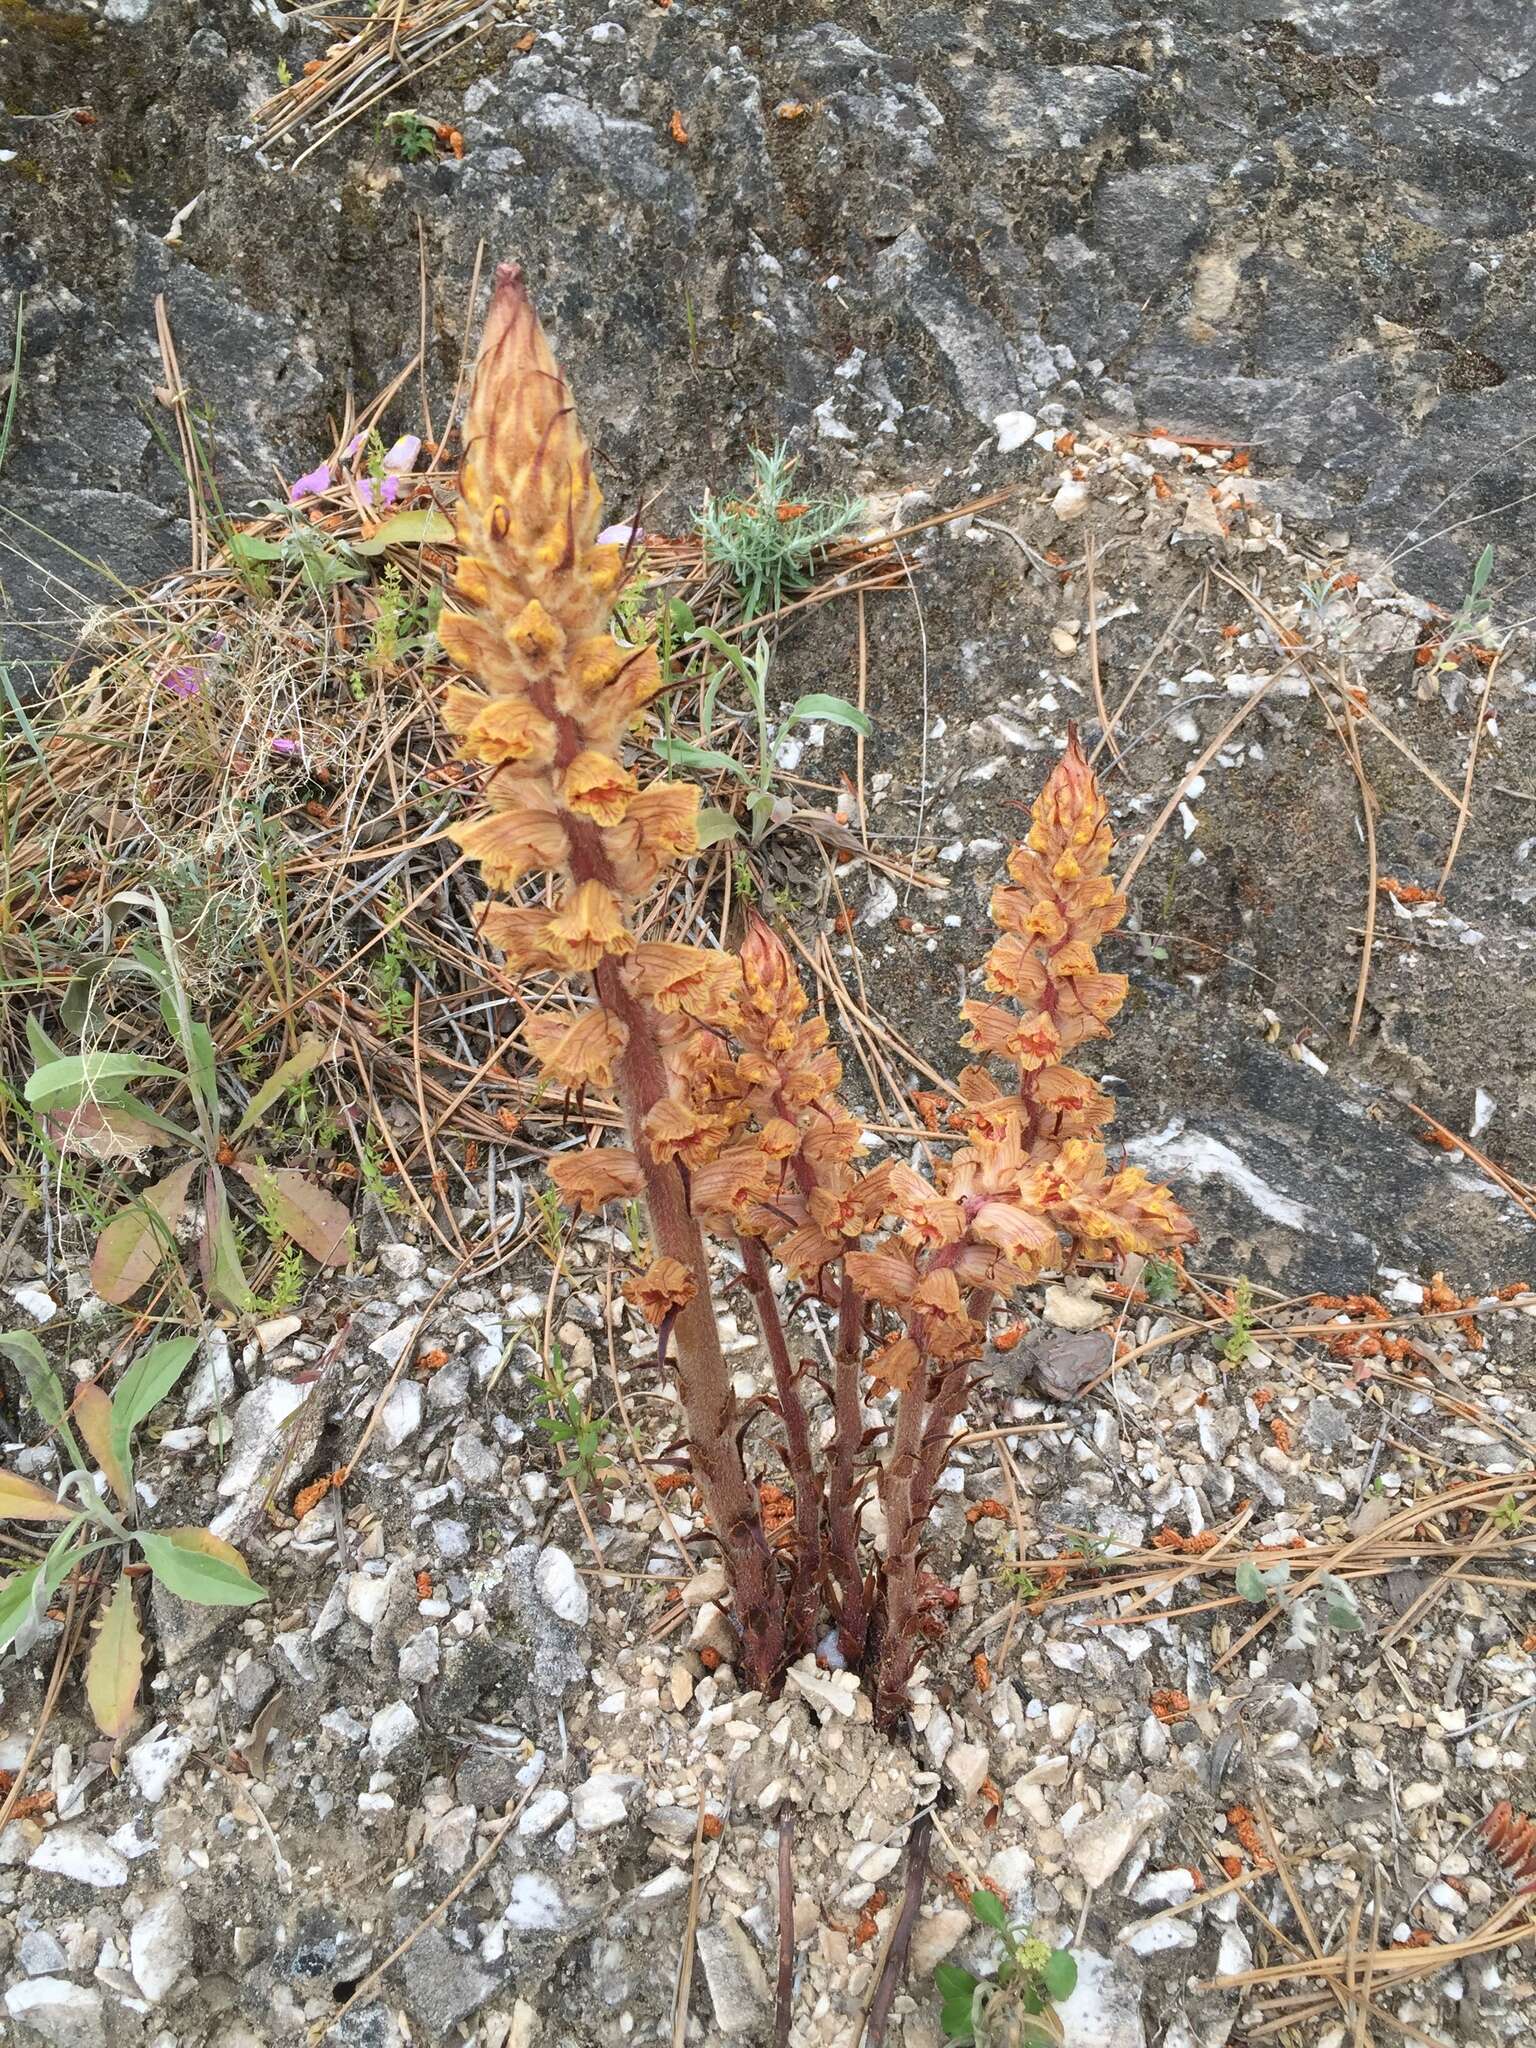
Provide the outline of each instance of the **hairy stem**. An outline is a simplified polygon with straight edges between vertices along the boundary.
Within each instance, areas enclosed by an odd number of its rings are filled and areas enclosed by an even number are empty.
[[[870,1620],[869,1601],[858,1555],[859,1517],[856,1508],[856,1463],[862,1435],[860,1376],[863,1345],[863,1301],[853,1283],[844,1274],[840,1288],[834,1374],[834,1435],[829,1503],[829,1540],[832,1566],[838,1589],[838,1632],[840,1652],[850,1669],[861,1665],[867,1645]]]
[[[595,970],[596,991],[606,1010],[625,1025],[629,1036],[619,1063],[619,1094],[645,1182],[646,1199],[656,1250],[681,1262],[698,1280],[697,1294],[677,1316],[672,1332],[692,1465],[706,1513],[722,1545],[735,1596],[747,1677],[754,1688],[769,1689],[779,1680],[784,1660],[784,1595],[765,1534],[758,1496],[748,1477],[742,1455],[740,1415],[716,1328],[705,1245],[689,1208],[681,1173],[674,1163],[654,1160],[644,1136],[645,1117],[666,1093],[666,1077],[650,1011],[627,993],[614,961],[606,959]]]
[[[739,1238],[746,1283],[753,1297],[772,1368],[786,1440],[786,1460],[795,1495],[796,1560],[788,1599],[787,1624],[788,1656],[792,1661],[813,1647],[816,1635],[817,1596],[821,1573],[822,1482],[813,1454],[805,1411],[771,1279],[766,1253],[759,1238]]]

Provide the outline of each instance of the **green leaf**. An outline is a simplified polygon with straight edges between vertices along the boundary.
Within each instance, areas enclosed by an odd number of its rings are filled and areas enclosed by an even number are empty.
[[[188,1043],[184,1047],[187,1057],[190,1078],[200,1094],[217,1131],[220,1115],[216,1076],[217,1058],[215,1045],[207,1026],[200,1020],[189,1019]]]
[[[151,1077],[177,1078],[175,1069],[133,1054],[96,1051],[78,1055],[68,1055],[38,1068],[26,1081],[24,1093],[28,1105],[41,1110],[74,1108],[87,1093],[109,1101],[120,1095],[123,1084],[130,1080]]]
[[[971,1893],[969,1903],[974,1917],[983,1924],[1001,1933],[1006,1933],[1008,1924],[1006,1912],[1002,1902],[993,1892],[979,1887]]]
[[[741,829],[736,820],[727,812],[716,806],[702,806],[697,815],[697,843],[701,850],[722,840],[741,838]]]
[[[17,1329],[0,1333],[0,1353],[10,1357],[21,1372],[30,1399],[40,1418],[50,1427],[58,1427],[66,1417],[67,1405],[62,1385],[49,1363],[38,1339],[29,1331]]]
[[[1254,1604],[1266,1604],[1269,1597],[1269,1590],[1264,1573],[1253,1563],[1244,1561],[1237,1566],[1235,1578],[1236,1589],[1240,1598]]]
[[[391,546],[445,544],[454,540],[455,530],[452,520],[434,505],[400,512],[384,522],[369,539],[349,542],[352,552],[365,556],[376,556]]]
[[[971,2043],[974,2039],[972,2024],[972,1994],[966,1993],[963,1997],[947,1998],[941,2004],[941,2024],[947,2042],[957,2044]]]
[[[230,1135],[233,1143],[259,1123],[266,1113],[287,1089],[331,1056],[335,1044],[314,1033],[306,1033],[300,1040],[295,1052],[272,1072],[251,1098],[246,1111]]]
[[[203,1220],[198,1239],[199,1262],[205,1286],[215,1304],[243,1314],[258,1306],[242,1267],[223,1179],[217,1168],[209,1168],[204,1185]]]
[[[145,1191],[108,1223],[97,1242],[91,1263],[91,1284],[100,1298],[121,1307],[133,1298],[168,1258],[175,1258],[175,1235],[187,1207],[196,1161],[180,1167]]]
[[[41,1566],[31,1565],[10,1574],[0,1584],[0,1651],[6,1649],[16,1637],[30,1613],[33,1593]]]
[[[268,1597],[252,1580],[234,1549],[202,1529],[186,1528],[138,1535],[137,1541],[156,1579],[177,1597],[208,1606],[254,1605]]]
[[[85,1101],[71,1109],[44,1111],[44,1129],[61,1152],[78,1154],[104,1161],[127,1158],[137,1159],[146,1150],[166,1143],[158,1123],[125,1093],[120,1102],[109,1107]]]
[[[22,1521],[72,1521],[77,1519],[77,1510],[58,1500],[42,1486],[19,1475],[0,1469],[0,1519],[12,1519]]]
[[[138,1622],[132,1581],[122,1576],[107,1606],[88,1655],[85,1676],[86,1697],[100,1732],[115,1741],[132,1724],[144,1665],[144,1645]]]
[[[127,1464],[133,1431],[169,1395],[186,1370],[196,1352],[199,1340],[195,1335],[155,1342],[125,1370],[115,1390],[112,1402],[112,1441],[122,1459]]]
[[[1041,1971],[1041,1984],[1047,1996],[1053,2001],[1058,2002],[1070,1998],[1075,1988],[1078,1977],[1078,1967],[1072,1954],[1064,1949],[1053,1949]]]
[[[1475,566],[1470,589],[1470,601],[1475,602],[1482,594],[1491,574],[1494,563],[1494,550],[1491,542],[1482,551]]]
[[[670,600],[667,608],[670,627],[673,635],[681,639],[692,639],[698,631],[696,620],[691,608],[680,598],[675,597]]]
[[[341,1202],[297,1169],[271,1167],[260,1161],[235,1161],[233,1170],[250,1186],[284,1232],[322,1265],[345,1266],[353,1255],[351,1218]]]
[[[1335,1594],[1329,1594],[1326,1599],[1325,1608],[1328,1623],[1339,1633],[1363,1632],[1365,1624],[1360,1612],[1351,1600]]]
[[[122,1455],[114,1438],[112,1401],[103,1388],[93,1380],[80,1385],[72,1407],[72,1414],[80,1435],[101,1469],[123,1509],[130,1509],[133,1497],[132,1482],[126,1459]]]
[[[283,547],[246,532],[229,530],[224,537],[226,547],[237,566],[255,563],[281,562],[286,552]]]
[[[749,781],[748,771],[739,761],[716,750],[696,746],[678,739],[662,736],[654,741],[654,751],[671,766],[713,770],[730,774],[743,781]]]
[[[800,698],[788,713],[783,729],[800,720],[822,720],[852,729],[868,739],[872,732],[872,723],[867,714],[841,697],[823,693],[811,693]]]
[[[947,1962],[942,1962],[936,1965],[933,1973],[935,1986],[946,2001],[953,1997],[964,1996],[968,2002],[974,1992],[978,1980],[974,1974],[961,1966]]]
[[[25,1028],[29,1049],[37,1066],[41,1067],[59,1061],[65,1057],[63,1051],[49,1037],[35,1015],[29,1012],[25,1019]]]

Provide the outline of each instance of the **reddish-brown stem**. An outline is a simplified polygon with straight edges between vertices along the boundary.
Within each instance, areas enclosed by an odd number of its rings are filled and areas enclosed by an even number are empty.
[[[918,1594],[918,1548],[924,1515],[918,1511],[919,1470],[928,1406],[928,1361],[921,1355],[909,1381],[898,1397],[897,1419],[891,1452],[881,1480],[887,1531],[887,1558],[880,1623],[875,1705],[876,1724],[888,1729],[896,1723],[906,1705],[906,1686],[914,1658],[920,1616]]]
[[[745,1281],[754,1301],[772,1369],[786,1438],[786,1462],[795,1495],[796,1559],[789,1592],[787,1619],[788,1657],[793,1661],[814,1646],[821,1567],[822,1484],[812,1449],[806,1415],[772,1283],[767,1257],[761,1240],[749,1237],[738,1240],[743,1259]]]
[[[650,1011],[628,994],[613,959],[604,959],[595,970],[596,991],[608,1014],[623,1024],[629,1036],[619,1062],[619,1094],[645,1183],[645,1196],[656,1251],[680,1261],[699,1283],[691,1301],[678,1313],[672,1333],[692,1464],[706,1513],[721,1544],[733,1587],[748,1682],[757,1689],[771,1689],[780,1679],[784,1662],[784,1594],[765,1533],[758,1496],[746,1473],[741,1446],[741,1422],[730,1374],[721,1350],[710,1291],[707,1253],[676,1164],[653,1159],[644,1132],[645,1118],[666,1093],[666,1075]]]
[[[838,1635],[840,1652],[848,1668],[859,1668],[866,1650],[870,1617],[866,1586],[859,1558],[859,1517],[856,1506],[857,1456],[863,1434],[860,1377],[863,1342],[863,1300],[846,1273],[841,1279],[834,1371],[834,1434],[828,1510],[830,1559],[838,1590]]]

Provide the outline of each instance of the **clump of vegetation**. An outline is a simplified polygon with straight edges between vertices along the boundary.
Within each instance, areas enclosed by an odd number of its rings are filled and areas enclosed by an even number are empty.
[[[739,594],[746,621],[778,611],[785,598],[809,587],[816,565],[830,544],[855,526],[864,512],[861,501],[845,499],[793,500],[790,489],[798,461],[782,442],[771,449],[750,451],[751,481],[746,496],[729,498],[708,495],[697,522],[706,563],[725,572]]]
[[[1111,879],[1107,807],[1073,733],[990,906],[999,934],[984,963],[987,994],[961,1004],[972,1061],[957,1077],[953,1118],[966,1142],[926,1172],[897,1159],[868,1170],[861,1125],[840,1098],[841,1068],[783,942],[755,915],[735,954],[640,935],[635,915],[655,882],[699,847],[700,791],[682,780],[641,781],[628,750],[635,722],[666,684],[654,642],[615,638],[611,620],[627,571],[624,549],[600,540],[601,502],[575,412],[518,272],[500,270],[470,402],[458,509],[457,603],[438,618],[444,655],[481,687],[450,686],[443,715],[465,761],[492,770],[492,805],[450,829],[494,891],[514,893],[533,875],[554,881],[485,908],[481,929],[515,983],[535,973],[568,986],[572,1004],[529,1012],[522,1039],[552,1096],[612,1089],[623,1108],[629,1144],[558,1154],[550,1174],[565,1204],[584,1213],[644,1197],[651,1249],[623,1286],[679,1382],[692,1472],[729,1569],[747,1683],[767,1690],[823,1638],[828,1594],[843,1663],[873,1672],[879,1721],[899,1718],[920,1644],[939,1624],[939,1589],[920,1564],[923,1531],[993,1309],[1070,1259],[1165,1256],[1194,1234],[1169,1191],[1109,1162],[1101,1137],[1112,1103],[1070,1060],[1076,1047],[1103,1035],[1128,994],[1125,977],[1100,970],[1094,949],[1126,912]],[[733,547],[746,608],[772,603],[809,560],[780,544],[787,468],[778,456],[760,459],[755,505],[719,509],[710,526],[717,550]],[[735,1247],[773,1369],[774,1401],[749,1414],[738,1403],[711,1300],[706,1234]],[[829,1448],[811,1424],[817,1386],[793,1355],[771,1262],[835,1321]],[[760,1413],[776,1417],[793,1498],[793,1542],[769,1540],[750,1439]],[[891,1392],[894,1414],[877,1458],[862,1417],[870,1381]],[[878,1486],[887,1532],[883,1556],[861,1540],[861,1500]]]
[[[986,1889],[973,1891],[969,1904],[976,1919],[996,1934],[1003,1948],[995,1977],[980,1978],[960,1965],[945,1962],[935,1968],[934,1979],[942,2000],[941,2022],[948,2044],[973,2044],[973,2048],[1054,2048],[1066,2038],[1054,2005],[1071,1997],[1077,1981],[1077,1966],[1070,1952],[1031,1936],[1018,1934],[1010,1922],[1002,1900]]]
[[[254,1193],[269,1242],[278,1250],[290,1239],[323,1264],[345,1264],[351,1252],[350,1220],[341,1204],[304,1172],[271,1165],[243,1143],[286,1092],[328,1057],[325,1043],[311,1034],[256,1090],[227,1139],[224,1133],[217,1050],[207,1025],[193,1014],[167,907],[151,892],[127,892],[115,900],[114,911],[142,907],[153,914],[160,943],[138,938],[125,953],[108,952],[85,964],[65,1000],[64,1016],[85,1030],[94,985],[105,974],[128,972],[146,977],[156,990],[161,1018],[182,1058],[181,1069],[135,1052],[90,1049],[65,1053],[31,1015],[26,1030],[36,1064],[24,1096],[54,1146],[100,1159],[137,1159],[152,1149],[178,1149],[192,1154],[116,1211],[97,1238],[91,1265],[92,1286],[105,1301],[124,1306],[159,1273],[169,1272],[186,1291],[178,1235],[189,1212],[195,1215],[196,1263],[206,1297],[214,1306],[245,1313],[259,1305],[244,1270],[225,1174],[232,1173]],[[140,1100],[131,1084],[171,1080],[185,1086],[194,1121],[190,1128]]]
[[[91,1712],[102,1733],[116,1740],[132,1723],[146,1655],[133,1574],[144,1567],[169,1593],[206,1606],[248,1606],[265,1599],[234,1547],[202,1526],[139,1529],[133,1471],[134,1433],[176,1386],[198,1348],[196,1335],[156,1342],[129,1366],[110,1395],[98,1380],[85,1381],[70,1403],[38,1340],[28,1331],[0,1333],[0,1349],[20,1371],[34,1410],[56,1436],[70,1468],[57,1491],[0,1468],[0,1518],[56,1529],[44,1557],[13,1570],[0,1583],[0,1648],[23,1652],[35,1640],[55,1595],[77,1568],[94,1559],[94,1577],[103,1588],[99,1623],[85,1666],[85,1689]]]

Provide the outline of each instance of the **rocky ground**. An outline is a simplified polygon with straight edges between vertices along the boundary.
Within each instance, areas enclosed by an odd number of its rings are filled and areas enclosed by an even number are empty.
[[[1439,658],[1485,539],[1495,643],[1531,608],[1524,511],[1536,376],[1530,331],[1531,21],[1505,8],[1358,4],[843,8],[837,21],[641,0],[507,15],[401,97],[462,132],[464,157],[404,167],[368,118],[308,158],[249,147],[257,106],[336,32],[277,9],[110,0],[102,11],[0,2],[0,312],[25,301],[24,363],[5,473],[5,650],[23,697],[111,588],[78,554],[137,581],[184,565],[185,493],[160,439],[153,298],[163,292],[185,382],[209,410],[230,503],[273,492],[322,453],[345,390],[384,386],[427,343],[390,426],[441,426],[457,373],[475,248],[522,259],[573,379],[613,504],[676,531],[705,484],[729,487],[753,438],[793,437],[811,486],[862,491],[887,529],[1007,487],[1005,503],[912,539],[910,588],[867,600],[868,790],[876,842],[948,884],[903,892],[857,862],[842,875],[853,932],[780,855],[806,938],[941,1071],[989,886],[1070,715],[1096,739],[1095,666],[1124,757],[1102,763],[1127,854],[1179,796],[1138,871],[1126,966],[1136,991],[1109,1058],[1132,1155],[1174,1181],[1200,1224],[1205,1272],[1418,1309],[1437,1271],[1463,1296],[1531,1277],[1534,684],[1529,642]],[[805,1668],[773,1704],[741,1693],[688,1499],[642,1483],[672,1411],[622,1320],[615,1338],[637,1459],[609,1367],[600,1240],[554,1312],[594,1407],[612,1419],[613,1483],[575,1503],[536,1424],[545,1274],[454,1275],[370,1211],[361,1273],[302,1302],[298,1326],[214,1337],[145,1469],[151,1515],[221,1517],[274,1601],[213,1634],[163,1606],[146,1720],[114,1755],[66,1684],[0,1851],[1,2027],[68,2047],[288,2048],[324,2022],[358,2044],[672,2042],[678,1972],[693,1957],[686,2040],[766,2040],[778,1929],[778,1828],[794,1811],[795,2041],[851,2048],[900,1899],[913,1817],[938,1816],[912,1972],[887,2038],[936,2043],[935,1960],[993,1956],[946,1877],[994,1881],[1014,1911],[1083,1959],[1069,2048],[1352,2037],[1354,2014],[1274,2005],[1308,1983],[1201,1988],[1315,1947],[1422,1957],[1496,1915],[1510,1887],[1475,1831],[1497,1799],[1535,1807],[1524,1703],[1535,1696],[1519,1475],[1536,1463],[1529,1314],[1408,1326],[1416,1350],[1383,1364],[1314,1336],[1265,1344],[1234,1365],[1217,1330],[1142,1353],[1087,1401],[1046,1404],[1000,1353],[965,1422],[1012,1435],[957,1445],[933,1538],[959,1602],[926,1674],[910,1746],[875,1736],[864,1700],[838,1675]],[[1365,1629],[1331,1630],[1316,1592],[1259,1619],[1220,1572],[1157,1584],[1154,1538],[1316,1548],[1366,1539],[1413,1502],[1428,1518],[1352,1584]],[[1484,2044],[1524,2038],[1533,2000],[1528,1942],[1380,1989],[1366,2036]],[[85,1370],[106,1338],[82,1278],[83,1224],[63,1217],[54,1244],[8,1241],[7,1312]],[[784,691],[855,688],[858,613],[838,600],[782,640]],[[24,1763],[56,1647],[51,1632],[5,1678],[0,1771]],[[378,1411],[358,1476],[294,1517],[297,1490],[347,1458]],[[1453,1486],[1508,1472],[1508,1510],[1472,1509],[1429,1510]],[[1153,1343],[1203,1311],[1132,1306],[1122,1336]],[[1498,1163],[1425,1147],[1412,1101]],[[1444,1585],[1438,1541],[1507,1551]],[[1352,1043],[1363,924],[1374,892],[1377,942]],[[1054,1587],[1008,1578],[1018,1556],[1066,1561]],[[1440,888],[1474,744],[1479,761],[1449,883]],[[1348,731],[1372,794],[1376,891]]]

